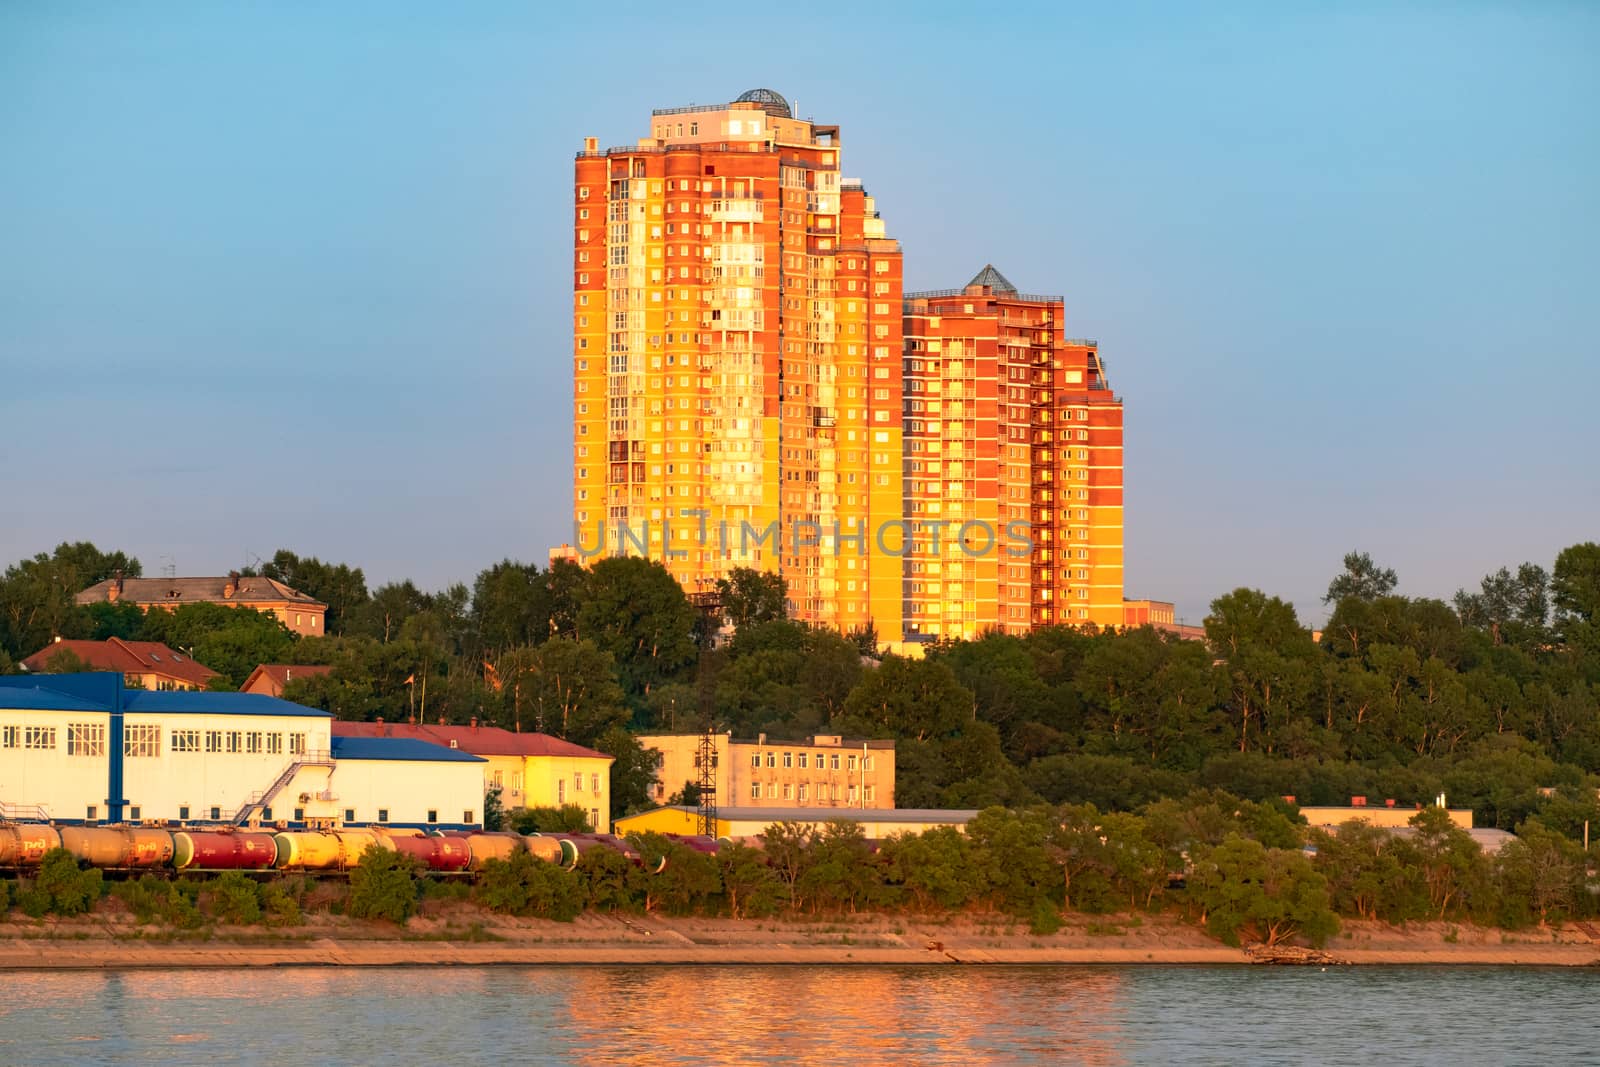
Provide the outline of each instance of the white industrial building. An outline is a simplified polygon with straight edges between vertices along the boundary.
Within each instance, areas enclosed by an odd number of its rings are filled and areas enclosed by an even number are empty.
[[[0,817],[69,823],[154,821],[319,826],[342,822],[447,828],[481,825],[483,798],[482,758],[418,740],[331,737],[331,714],[263,695],[219,692],[166,692],[126,689],[120,673],[96,673],[0,677]]]

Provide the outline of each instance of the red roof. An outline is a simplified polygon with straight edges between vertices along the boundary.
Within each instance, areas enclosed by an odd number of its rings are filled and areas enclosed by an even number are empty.
[[[336,721],[331,724],[333,736],[415,738],[482,756],[512,755],[517,756],[551,756],[612,759],[609,755],[568,742],[544,733],[520,733],[489,726],[456,726],[425,724]]]
[[[23,660],[23,666],[34,672],[46,671],[56,655],[69,651],[91,669],[131,673],[155,673],[203,688],[219,673],[162,643],[129,641],[114,637],[103,641],[83,640],[59,640]]]
[[[250,692],[267,692],[271,695],[277,696],[281,694],[286,684],[292,679],[329,674],[332,668],[327,665],[261,664],[254,670],[241,687],[241,691]],[[264,689],[258,683],[263,678],[267,683]]]

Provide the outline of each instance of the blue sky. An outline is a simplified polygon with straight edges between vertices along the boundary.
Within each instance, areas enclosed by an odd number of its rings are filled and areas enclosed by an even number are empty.
[[[10,3],[0,12],[0,562],[78,538],[135,552],[150,572],[217,573],[283,546],[437,589],[505,556],[537,560],[570,534],[570,228],[572,155],[586,135],[621,144],[645,133],[651,107],[720,101],[768,85],[842,130],[847,172],[864,180],[905,251],[908,288],[957,286],[991,260],[1024,290],[1066,294],[1069,335],[1098,338],[1126,407],[1128,595],[1171,599],[1194,622],[1214,595],[1246,583],[1293,600],[1310,622],[1343,551],[1358,546],[1399,571],[1404,593],[1446,596],[1490,570],[1600,537],[1600,117],[1600,8],[1588,4],[872,5],[828,8],[776,26],[757,7],[503,4]]]

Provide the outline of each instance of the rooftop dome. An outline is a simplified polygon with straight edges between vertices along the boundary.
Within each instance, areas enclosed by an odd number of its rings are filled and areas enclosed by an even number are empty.
[[[783,96],[772,90],[765,88],[755,88],[745,92],[736,98],[735,102],[752,102],[758,104],[770,115],[786,118],[793,118],[789,104]]]

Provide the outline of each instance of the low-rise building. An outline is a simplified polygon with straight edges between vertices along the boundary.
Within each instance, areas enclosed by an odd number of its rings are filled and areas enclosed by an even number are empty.
[[[276,580],[234,572],[222,577],[125,578],[118,575],[100,582],[75,595],[78,604],[131,602],[147,613],[152,608],[175,609],[186,604],[213,603],[231,607],[245,607],[271,614],[292,632],[306,636],[324,635],[327,605]]]
[[[760,807],[726,810],[719,807],[716,820],[718,837],[740,838],[759,836],[774,824],[786,822],[802,824],[814,829],[829,821],[846,821],[858,824],[867,838],[876,840],[899,834],[918,834],[937,827],[962,828],[978,814],[978,810],[924,809],[844,809],[824,810],[790,807]],[[700,829],[697,808],[682,806],[665,806],[616,820],[616,833],[643,832],[698,834]]]
[[[716,806],[720,809],[763,807],[894,809],[895,749],[893,740],[849,740],[840,735],[815,735],[804,741],[771,741],[764,733],[754,740],[738,740],[730,733],[713,735]],[[661,804],[681,795],[686,785],[698,788],[701,778],[700,762],[701,734],[659,734],[639,736],[639,743],[662,754],[652,795]]]
[[[427,742],[482,758],[483,790],[498,789],[502,807],[509,811],[523,808],[577,806],[585,810],[596,832],[610,832],[610,770],[614,757],[543,733],[523,733],[478,724],[475,720],[467,726],[418,723],[377,722],[334,722],[332,729],[335,737],[412,739]]]
[[[104,821],[316,825],[344,822],[444,828],[480,825],[483,796],[479,757],[423,742],[346,745],[331,736],[329,713],[258,694],[129,689],[120,673],[76,674],[0,677],[0,816],[68,823]]]
[[[67,639],[60,639],[24,659],[21,666],[36,674],[61,669],[63,656],[69,658],[72,671],[114,671],[122,674],[127,688],[163,691],[204,689],[218,673],[187,655],[158,642],[130,641],[114,637],[102,641]]]
[[[331,666],[316,665],[262,664],[255,668],[240,688],[241,692],[264,694],[275,697],[281,696],[286,685],[291,681],[308,677],[326,675],[332,670]]]
[[[1350,806],[1303,806],[1298,809],[1309,826],[1328,829],[1350,820],[1362,820],[1376,827],[1392,828],[1409,826],[1410,820],[1423,810],[1423,805],[1401,805],[1389,798],[1382,804],[1368,804],[1366,797],[1353,797]],[[1449,809],[1441,802],[1434,805],[1445,809],[1452,822],[1460,828],[1470,830],[1474,828],[1473,809]],[[1293,804],[1294,797],[1284,797]]]

